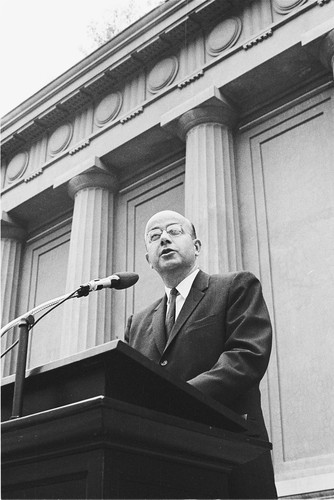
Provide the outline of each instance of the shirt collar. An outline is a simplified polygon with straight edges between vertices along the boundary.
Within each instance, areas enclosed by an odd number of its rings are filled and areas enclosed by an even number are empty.
[[[176,288],[181,296],[182,296],[184,300],[186,299],[189,293],[193,283],[199,271],[199,269],[198,268],[193,271],[183,280],[178,284]],[[169,295],[171,290],[171,288],[165,287],[166,294],[168,299],[169,299]]]

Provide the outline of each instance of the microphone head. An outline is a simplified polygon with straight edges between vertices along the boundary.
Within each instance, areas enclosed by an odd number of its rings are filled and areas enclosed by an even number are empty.
[[[117,276],[120,278],[112,281],[112,288],[117,289],[124,289],[132,286],[138,281],[139,277],[139,275],[135,273],[127,272],[118,272],[113,274],[113,276]]]

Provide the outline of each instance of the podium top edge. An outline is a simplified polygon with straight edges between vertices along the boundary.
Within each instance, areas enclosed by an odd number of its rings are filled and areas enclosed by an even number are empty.
[[[167,384],[166,388],[174,387],[174,392],[191,399],[202,407],[202,411],[205,406],[210,413],[215,415],[215,420],[222,419],[221,423],[226,422],[236,432],[245,432],[248,426],[242,417],[218,401],[201,392],[186,382],[165,371],[157,364],[137,351],[119,338],[92,348],[29,370],[27,371],[26,376],[27,384],[33,383],[40,374],[45,379],[54,380],[52,372],[64,374],[76,367],[84,366],[85,370],[91,366],[101,363],[106,363],[102,360],[116,355],[118,360],[122,363],[131,360],[132,365],[140,367],[141,373],[150,373],[151,381],[156,380],[160,384]],[[2,386],[6,393],[10,392],[15,381],[15,374],[2,379]]]
[[[64,366],[90,358],[96,355],[111,351],[115,349],[125,343],[119,339],[116,339],[105,343],[77,353],[73,354],[69,356],[52,361],[43,365],[31,368],[26,371],[26,378],[50,371]],[[15,374],[14,374],[1,378],[1,386],[5,386],[10,384],[15,381]]]

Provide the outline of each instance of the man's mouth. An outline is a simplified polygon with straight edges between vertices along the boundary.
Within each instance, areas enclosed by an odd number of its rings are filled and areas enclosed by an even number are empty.
[[[166,248],[162,250],[160,254],[161,256],[163,255],[167,255],[173,252],[174,252],[174,250],[170,248]]]

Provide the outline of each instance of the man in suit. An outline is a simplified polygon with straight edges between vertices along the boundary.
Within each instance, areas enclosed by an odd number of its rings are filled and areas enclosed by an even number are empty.
[[[229,273],[222,275],[209,275],[198,269],[197,259],[201,249],[201,242],[197,237],[194,227],[188,219],[173,211],[161,211],[149,219],[145,230],[146,258],[151,267],[158,273],[164,282],[166,294],[151,306],[129,318],[125,338],[131,346],[175,375],[246,418],[250,436],[268,440],[261,408],[259,384],[267,368],[271,349],[271,325],[259,282],[250,272]],[[239,468],[230,477],[230,498],[277,498],[270,454],[269,452],[258,459]]]

